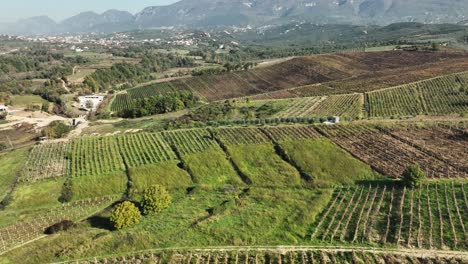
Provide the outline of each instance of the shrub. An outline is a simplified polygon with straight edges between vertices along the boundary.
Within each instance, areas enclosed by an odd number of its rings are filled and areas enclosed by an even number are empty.
[[[72,221],[68,220],[64,220],[62,221],[57,223],[47,228],[44,232],[44,233],[49,235],[58,233],[59,232],[68,230],[74,226],[74,224]]]
[[[141,203],[142,204],[143,212],[146,215],[159,212],[166,208],[170,205],[171,201],[171,197],[165,188],[159,185],[153,185],[144,191],[143,196]]]
[[[411,188],[418,187],[425,178],[427,177],[425,173],[421,168],[419,165],[415,164],[407,167],[405,171],[403,172],[402,177],[403,182],[406,186]]]
[[[64,203],[71,202],[71,201],[73,197],[73,193],[72,182],[71,180],[67,180],[64,184],[62,188],[61,196],[59,198],[59,202]]]
[[[70,132],[70,127],[63,123],[59,121],[54,121],[43,131],[43,135],[48,137],[51,138],[61,138]]]
[[[111,213],[110,220],[113,225],[116,229],[122,229],[138,224],[140,221],[142,216],[139,210],[133,203],[128,201],[124,201],[115,207]]]
[[[0,120],[6,120],[7,114],[8,116],[7,112],[1,112],[0,115]]]

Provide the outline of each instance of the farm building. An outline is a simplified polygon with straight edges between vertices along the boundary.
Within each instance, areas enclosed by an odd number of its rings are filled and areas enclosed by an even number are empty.
[[[4,105],[0,105],[0,112],[4,112],[8,110],[8,107]]]
[[[82,96],[78,97],[80,110],[81,109],[84,109],[88,111],[96,111],[98,107],[103,101],[105,96],[101,95],[91,95],[89,96]]]

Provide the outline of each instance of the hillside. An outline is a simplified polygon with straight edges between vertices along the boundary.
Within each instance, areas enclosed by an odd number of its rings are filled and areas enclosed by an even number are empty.
[[[430,78],[450,73],[468,71],[468,55],[463,53],[427,52],[415,52],[395,51],[393,52],[379,52],[319,55],[294,58],[282,63],[246,71],[240,71],[216,75],[209,75],[155,84],[127,90],[125,94],[118,94],[113,107],[113,111],[120,111],[121,107],[130,106],[135,99],[151,96],[172,91],[190,91],[202,99],[208,101],[215,101],[256,95],[260,98],[273,98],[296,97],[295,91],[299,92],[304,96],[315,96],[331,94],[347,94],[357,92],[366,92]]]

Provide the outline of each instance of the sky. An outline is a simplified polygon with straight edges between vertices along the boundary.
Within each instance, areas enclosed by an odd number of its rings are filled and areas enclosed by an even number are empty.
[[[19,19],[37,16],[46,15],[55,20],[60,21],[84,11],[94,11],[101,13],[109,9],[115,9],[128,11],[134,14],[149,6],[166,5],[179,1],[177,0],[1,0],[0,17],[0,22],[13,22]]]

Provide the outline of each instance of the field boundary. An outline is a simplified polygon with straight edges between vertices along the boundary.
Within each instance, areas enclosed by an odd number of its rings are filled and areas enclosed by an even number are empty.
[[[52,262],[49,264],[55,264],[78,263],[95,259],[123,256],[133,254],[155,253],[168,252],[231,252],[235,251],[246,252],[250,251],[261,252],[272,252],[282,254],[290,252],[322,251],[327,252],[358,252],[378,254],[392,254],[416,257],[433,257],[460,258],[464,260],[468,260],[468,252],[462,251],[436,250],[406,249],[401,249],[366,247],[351,247],[329,246],[284,246],[281,245],[277,246],[225,246],[200,248],[194,247],[182,247],[160,248],[150,249],[130,252],[125,254],[115,255],[105,255],[88,258],[78,259],[60,262]]]

